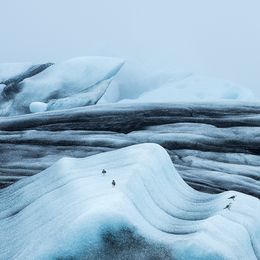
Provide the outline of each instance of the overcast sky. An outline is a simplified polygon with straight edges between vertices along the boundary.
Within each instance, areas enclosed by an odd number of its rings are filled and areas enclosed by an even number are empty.
[[[250,88],[260,94],[260,0],[255,0],[0,0],[0,62],[14,62],[31,61],[35,62],[48,61],[59,61],[76,56],[91,55],[97,55],[118,56],[133,59],[161,68],[172,68],[182,71],[190,71],[209,76],[228,79]]]

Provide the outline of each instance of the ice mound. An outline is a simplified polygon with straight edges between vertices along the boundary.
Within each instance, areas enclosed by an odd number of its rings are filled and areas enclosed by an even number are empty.
[[[123,65],[123,59],[104,57],[79,57],[81,58],[76,58],[52,65],[40,73],[32,77],[24,79],[22,82],[13,86],[9,87],[8,92],[1,95],[0,106],[0,114],[9,116],[29,113],[35,109],[30,110],[30,105],[34,107],[33,102],[39,102],[48,103],[47,110],[65,109],[82,106],[96,104],[105,92],[111,81]]]
[[[198,192],[187,186],[175,169],[168,154],[161,146],[154,144],[141,144],[80,159],[64,158],[40,173],[22,180],[0,191],[0,255],[2,259],[66,259],[70,258],[87,259],[260,259],[260,225],[259,220],[260,204],[258,199],[241,193],[231,191],[216,195],[211,195]],[[103,168],[107,172],[102,174]],[[115,187],[111,184],[115,180]]]
[[[198,102],[221,101],[256,101],[255,96],[251,90],[245,88],[226,80],[204,77],[195,75],[191,75],[178,80],[174,79],[174,80],[171,79],[159,86],[149,90],[142,93],[136,98],[129,99],[129,97],[121,101],[125,102],[130,102],[128,101],[137,102]]]
[[[102,98],[100,102],[115,102],[128,99],[135,100],[141,95],[148,92],[160,87],[160,86],[164,85],[167,81],[171,80],[172,82],[181,80],[189,76],[191,73],[183,72],[179,72],[169,69],[157,70],[149,66],[145,66],[135,61],[127,60],[122,68],[115,78]]]
[[[175,69],[166,68],[162,69],[155,68],[129,60],[127,60],[124,66],[113,81],[99,103],[126,102],[183,102],[226,101],[257,101],[254,93],[249,89],[227,80],[220,79],[197,75],[189,72],[182,72]]]

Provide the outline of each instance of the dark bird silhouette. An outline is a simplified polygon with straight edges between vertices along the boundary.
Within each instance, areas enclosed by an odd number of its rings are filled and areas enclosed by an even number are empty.
[[[104,175],[106,174],[106,170],[104,168],[102,171],[103,176]]]
[[[237,195],[234,195],[228,198],[229,199],[235,200],[236,196]]]
[[[112,182],[112,186],[115,187],[116,183],[114,179]]]
[[[231,208],[232,203],[228,203],[230,204],[226,205],[224,209],[226,209],[230,210]]]

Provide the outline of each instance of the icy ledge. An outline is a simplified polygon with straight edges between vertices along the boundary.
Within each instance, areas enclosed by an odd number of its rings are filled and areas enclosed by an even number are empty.
[[[63,157],[72,157],[81,158],[103,152],[117,149],[140,143],[157,143],[166,148],[174,164],[181,176],[187,183],[197,190],[212,193],[217,193],[229,190],[236,190],[260,198],[260,140],[259,136],[260,126],[260,104],[227,103],[201,104],[184,103],[174,104],[128,104],[98,105],[73,109],[46,112],[12,117],[0,118],[0,187],[2,188],[20,179],[37,173],[49,167]]]
[[[80,159],[64,158],[40,173],[22,180],[0,191],[0,259],[65,259],[69,258],[106,259],[260,259],[260,224],[259,220],[260,204],[258,199],[238,192],[229,191],[216,195],[210,195],[193,190],[184,182],[175,169],[168,154],[161,146],[154,144],[141,144]],[[224,209],[229,203],[233,203],[230,209]],[[115,187],[111,186],[112,180],[116,181]],[[102,169],[106,169],[106,174],[102,175]],[[230,198],[235,195],[234,201]]]

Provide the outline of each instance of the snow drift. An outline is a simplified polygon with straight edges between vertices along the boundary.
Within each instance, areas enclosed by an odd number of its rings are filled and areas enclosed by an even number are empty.
[[[260,204],[258,199],[241,193],[231,191],[216,195],[201,193],[190,188],[181,178],[175,169],[166,151],[157,144],[141,144],[81,159],[63,158],[52,166],[38,174],[20,181],[0,191],[0,254],[2,259],[55,259],[59,258],[116,259],[127,257],[133,259],[147,258],[176,259],[255,259],[260,258],[260,225],[259,220]],[[113,179],[116,183],[115,188],[111,185]],[[106,169],[106,174],[102,174],[102,169]],[[231,203],[231,208],[223,209]]]

